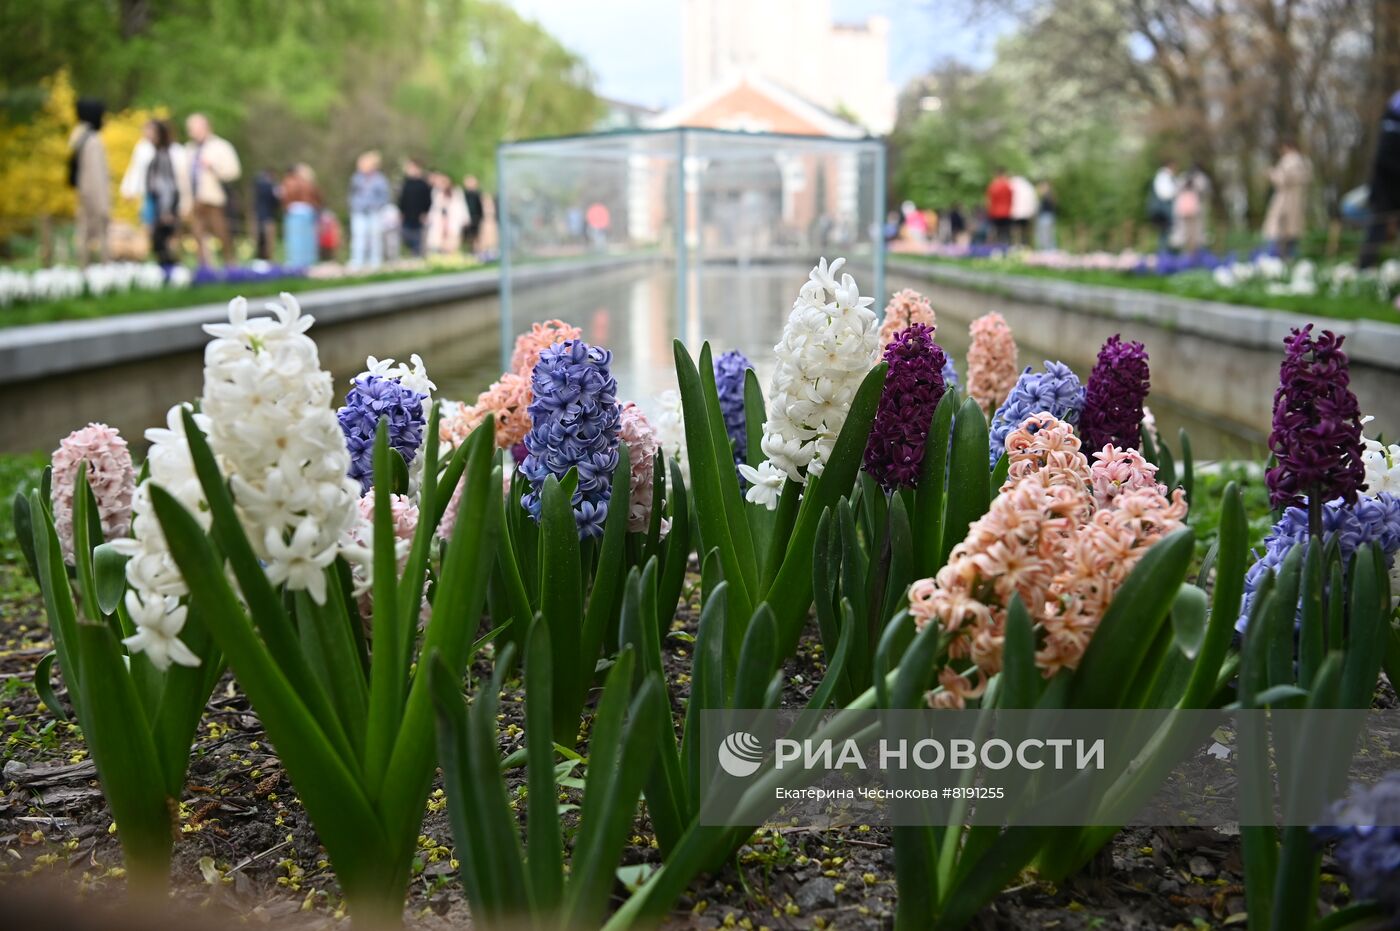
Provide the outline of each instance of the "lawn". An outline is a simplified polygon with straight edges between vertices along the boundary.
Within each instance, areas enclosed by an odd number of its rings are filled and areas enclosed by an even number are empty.
[[[1287,311],[1309,316],[1337,319],[1370,319],[1400,324],[1400,311],[1385,301],[1366,295],[1321,293],[1310,296],[1270,294],[1262,283],[1250,283],[1229,289],[1216,284],[1209,272],[1196,271],[1167,275],[1140,274],[1100,270],[1055,270],[1028,266],[1012,259],[951,259],[927,256],[908,256],[915,259],[945,266],[1009,275],[1064,280],[1086,284],[1146,290],[1180,297]]]

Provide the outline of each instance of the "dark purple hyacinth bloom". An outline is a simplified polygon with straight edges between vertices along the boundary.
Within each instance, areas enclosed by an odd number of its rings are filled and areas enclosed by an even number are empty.
[[[1321,842],[1336,841],[1334,855],[1348,877],[1355,901],[1374,901],[1388,909],[1392,918],[1400,919],[1400,772],[1391,772],[1370,787],[1354,786],[1350,798],[1334,805],[1329,813],[1332,824],[1313,828],[1313,834]]]
[[[746,416],[744,400],[745,372],[752,367],[747,357],[737,350],[732,350],[719,356],[714,362],[714,372],[719,403],[727,434],[732,444],[736,465],[746,461],[747,444],[746,429]]]
[[[1143,406],[1150,384],[1148,355],[1142,343],[1134,341],[1125,342],[1115,333],[1102,347],[1087,383],[1083,408],[1078,425],[1082,446],[1087,453],[1098,451],[1108,444],[1124,449],[1140,447]]]
[[[373,486],[373,451],[378,422],[382,416],[387,418],[389,447],[399,452],[406,464],[411,464],[422,443],[426,421],[423,403],[427,396],[404,386],[395,378],[372,374],[363,374],[354,380],[344,405],[337,414],[350,456],[349,476],[360,482],[362,494]]]
[[[901,486],[913,487],[917,485],[932,417],[945,391],[942,373],[946,358],[942,348],[932,339],[933,329],[926,325],[916,323],[897,334],[885,349],[884,358],[889,367],[864,458],[865,468],[885,489],[892,490]]]
[[[551,475],[562,481],[570,469],[577,469],[578,486],[571,500],[581,537],[602,535],[611,495],[611,479],[618,462],[619,448],[620,408],[616,401],[616,382],[610,372],[611,352],[576,339],[545,347],[531,375],[533,400],[528,409],[533,426],[525,438],[527,454],[520,468],[533,487],[522,498],[522,505],[539,520],[545,479]]]
[[[1302,506],[1312,494],[1324,501],[1339,498],[1351,503],[1364,482],[1363,448],[1359,404],[1349,388],[1348,356],[1341,349],[1343,338],[1326,329],[1314,340],[1311,323],[1285,340],[1286,354],[1280,368],[1280,382],[1274,397],[1273,424],[1268,444],[1278,463],[1265,474],[1272,504],[1276,507]]]

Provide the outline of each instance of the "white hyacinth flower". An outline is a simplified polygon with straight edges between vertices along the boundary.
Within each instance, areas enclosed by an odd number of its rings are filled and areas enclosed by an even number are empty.
[[[846,260],[840,257],[829,264],[823,257],[799,292],[779,342],[773,349],[778,362],[770,383],[768,417],[763,426],[762,450],[768,459],[757,468],[743,472],[750,485],[746,498],[771,509],[776,507],[784,477],[805,484],[807,474],[820,475],[831,452],[861,381],[879,357],[878,320],[870,307],[874,298],[861,296],[855,280],[848,274],[838,276]]]
[[[438,387],[428,378],[426,367],[419,355],[415,353],[410,356],[410,365],[396,362],[391,358],[380,360],[373,356],[367,357],[365,374],[372,374],[397,380],[405,387],[428,396],[423,403],[425,415],[431,403],[432,394]]]
[[[187,607],[174,597],[144,599],[135,591],[128,590],[125,601],[128,614],[137,627],[137,633],[122,640],[131,653],[143,652],[157,669],[166,670],[172,662],[189,667],[198,667],[202,662],[179,637],[187,618]]]
[[[178,638],[186,613],[178,601],[189,591],[166,542],[150,496],[150,485],[156,484],[173,497],[207,530],[211,521],[184,432],[183,412],[189,405],[176,405],[168,411],[166,428],[147,429],[144,436],[151,445],[147,458],[148,478],[137,487],[132,506],[132,536],[113,541],[112,548],[129,558],[124,571],[129,585],[125,604],[138,633],[124,641],[131,652],[147,652],[153,664],[164,670],[171,661],[188,666],[199,665],[199,659]],[[202,414],[193,415],[201,430],[208,431],[208,419]]]
[[[318,603],[325,603],[325,570],[339,552],[342,538],[357,518],[358,484],[348,477],[349,455],[331,401],[333,390],[331,375],[320,368],[316,343],[305,334],[313,323],[290,294],[282,294],[279,303],[266,305],[273,315],[249,318],[247,304],[241,297],[230,302],[228,322],[204,327],[213,338],[206,348],[202,409],[209,421],[209,441],[231,486],[241,523],[271,582],[307,592]]]

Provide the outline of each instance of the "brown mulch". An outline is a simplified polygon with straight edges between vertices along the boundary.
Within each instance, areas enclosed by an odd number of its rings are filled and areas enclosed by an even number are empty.
[[[237,920],[267,926],[326,926],[344,919],[343,899],[311,825],[246,699],[226,675],[210,701],[193,751],[173,865],[174,900],[220,927]],[[0,901],[37,894],[32,879],[62,882],[51,901],[99,904],[120,899],[124,885],[120,849],[77,726],[58,721],[39,704],[32,683],[34,666],[48,649],[46,623],[34,599],[0,601],[0,793]],[[1120,832],[1087,870],[1057,888],[1026,873],[982,912],[974,924],[978,928],[1141,929],[1246,926],[1239,838],[1205,828],[1135,828]],[[798,825],[760,831],[719,874],[698,879],[678,904],[667,926],[678,929],[730,927],[881,929],[892,927],[895,904],[894,853],[888,830],[877,825],[818,831]],[[429,800],[405,914],[409,927],[428,929],[469,926],[468,910],[452,866],[452,837],[439,780]],[[822,678],[820,645],[806,639],[786,669],[789,696],[795,698]],[[509,683],[502,701],[502,750],[509,753],[523,744],[523,703],[518,679]],[[676,636],[665,643],[665,659],[678,713],[688,690],[689,642]],[[660,862],[644,814],[623,860],[630,865]],[[54,922],[71,911],[71,921],[51,927],[115,927],[114,919],[90,908],[46,911]],[[676,629],[694,632],[694,595],[678,616]],[[1337,879],[1324,881],[1324,899],[1340,896]],[[523,769],[507,774],[512,794],[523,784]],[[473,667],[478,678],[489,673],[489,660],[480,656]]]

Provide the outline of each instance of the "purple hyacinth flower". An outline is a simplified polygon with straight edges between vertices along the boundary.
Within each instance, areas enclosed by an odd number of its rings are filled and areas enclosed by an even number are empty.
[[[753,366],[744,354],[736,350],[732,350],[719,356],[714,362],[714,372],[719,403],[727,434],[731,442],[736,465],[746,461],[747,446],[745,405],[744,400],[745,372]]]
[[[397,379],[373,374],[364,374],[354,379],[344,405],[337,414],[350,456],[349,476],[359,481],[362,494],[373,486],[373,451],[378,423],[381,417],[387,418],[389,447],[399,452],[406,464],[411,464],[422,443],[426,420],[423,405],[427,395],[403,386]]]
[[[1089,452],[1101,450],[1106,444],[1125,449],[1138,449],[1141,444],[1141,425],[1144,404],[1150,385],[1148,355],[1142,343],[1134,341],[1124,342],[1116,333],[1103,344],[1086,386],[1083,407],[1078,426],[1083,448]]]
[[[897,334],[884,350],[884,359],[889,366],[864,458],[865,468],[886,490],[917,485],[933,415],[945,391],[942,373],[946,359],[944,351],[932,338],[933,328],[916,323]]]
[[[1383,552],[1387,566],[1391,565],[1400,547],[1400,499],[1388,493],[1373,496],[1362,495],[1352,505],[1335,498],[1322,508],[1322,540],[1326,543],[1337,542],[1344,571],[1349,567],[1352,556],[1361,545],[1374,542]],[[1270,570],[1277,571],[1292,548],[1309,540],[1309,515],[1305,504],[1287,508],[1263,541],[1264,552],[1247,571],[1242,611],[1235,628],[1242,633],[1246,628],[1257,589]]]
[[[1286,354],[1280,368],[1280,383],[1274,398],[1273,423],[1268,445],[1278,463],[1265,474],[1272,504],[1278,508],[1301,504],[1308,496],[1353,501],[1364,482],[1363,446],[1359,404],[1349,387],[1349,359],[1341,348],[1344,338],[1326,329],[1313,340],[1311,323],[1285,340]]]
[[[529,407],[532,426],[525,439],[527,454],[520,468],[532,486],[520,502],[537,521],[540,516],[543,486],[548,475],[562,480],[571,468],[577,470],[578,486],[571,500],[580,536],[601,536],[606,521],[613,472],[618,463],[620,408],[616,400],[616,382],[610,371],[611,352],[576,339],[545,347],[531,375],[533,400]]]
[[[1085,390],[1074,372],[1061,361],[1045,361],[1043,372],[1037,373],[1028,365],[1017,381],[1006,400],[995,412],[989,426],[989,448],[990,468],[994,468],[1005,451],[1006,437],[1015,430],[1028,418],[1044,411],[1069,424],[1076,424],[1084,403]]]
[[[1333,805],[1329,813],[1330,824],[1313,827],[1312,833],[1320,842],[1335,842],[1334,855],[1348,877],[1355,900],[1376,902],[1388,909],[1393,919],[1400,920],[1400,771],[1392,771],[1370,787],[1354,786],[1350,798]]]

